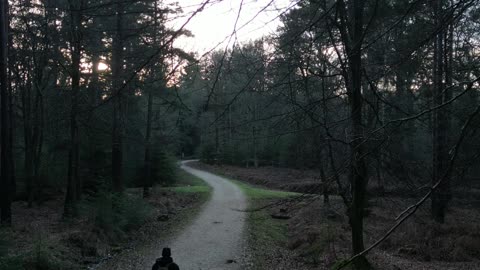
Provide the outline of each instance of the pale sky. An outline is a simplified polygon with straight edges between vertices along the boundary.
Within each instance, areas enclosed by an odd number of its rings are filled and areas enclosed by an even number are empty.
[[[230,40],[230,47],[235,41],[235,37],[240,42],[244,42],[257,39],[267,34],[275,32],[280,23],[278,16],[284,11],[297,3],[295,0],[244,0],[241,6],[242,0],[211,0],[204,10],[194,16],[185,28],[189,30],[196,36],[192,38],[183,38],[179,39],[175,42],[175,46],[182,48],[188,51],[195,51],[200,55],[211,50],[219,43],[223,42],[217,49],[224,49],[227,45],[230,37],[236,28],[238,33]],[[184,11],[183,17],[177,18],[172,22],[173,27],[176,29],[185,23],[190,16],[207,0],[168,0],[171,2],[178,2]],[[235,29],[235,24],[240,9],[240,15]]]

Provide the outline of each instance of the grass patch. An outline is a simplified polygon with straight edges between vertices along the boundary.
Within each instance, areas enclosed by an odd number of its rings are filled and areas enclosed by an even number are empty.
[[[174,186],[208,186],[205,181],[198,177],[189,173],[182,169],[179,169],[177,173],[177,178]]]
[[[242,189],[247,196],[249,200],[272,199],[279,199],[286,198],[294,196],[299,196],[300,194],[299,193],[284,191],[273,190],[265,189],[253,186],[237,180],[230,180]]]
[[[250,249],[257,250],[257,252],[253,252],[252,255],[254,269],[265,269],[269,268],[269,263],[265,260],[265,256],[259,251],[271,249],[271,247],[280,246],[285,246],[288,239],[288,220],[272,219],[267,209],[257,211],[248,212],[247,223],[249,237],[248,241]],[[260,207],[273,201],[301,195],[299,193],[283,191],[272,190],[256,187],[237,180],[230,180],[235,184],[242,189],[246,196],[247,196],[249,208],[255,208]]]
[[[174,186],[168,187],[161,188],[163,189],[172,191],[178,193],[189,193],[210,194],[212,189],[208,184],[198,177],[191,174],[183,170],[178,170],[177,175],[177,179]]]
[[[170,190],[177,193],[207,193],[211,191],[211,188],[208,186],[182,186],[180,187],[175,187],[167,188]]]
[[[201,179],[181,169],[179,169],[176,174],[177,179],[176,180],[174,186],[168,187],[158,187],[159,190],[171,191],[183,196],[194,196],[197,198],[195,203],[191,206],[181,211],[172,220],[168,222],[172,223],[165,228],[165,235],[174,235],[178,233],[189,224],[190,224],[195,217],[199,214],[199,210],[209,199],[212,193],[212,188]]]
[[[262,210],[249,213],[248,220],[251,236],[256,242],[260,243],[264,243],[285,244],[288,239],[287,236],[287,220],[272,219],[266,211]]]
[[[248,223],[252,239],[259,243],[266,243],[266,242],[274,244],[283,243],[287,240],[287,221],[271,218],[271,217],[267,210],[261,210],[249,212],[248,219]],[[248,198],[248,203],[250,208],[256,208],[266,204],[276,199],[284,199],[295,196],[299,196],[299,193],[283,191],[272,190],[256,187],[246,183],[236,180],[230,180],[242,189]]]

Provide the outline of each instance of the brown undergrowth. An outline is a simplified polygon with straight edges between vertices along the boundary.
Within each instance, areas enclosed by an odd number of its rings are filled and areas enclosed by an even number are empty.
[[[450,205],[445,224],[435,224],[430,219],[428,202],[423,206],[404,224],[380,245],[369,253],[368,257],[375,269],[423,269],[427,270],[460,269],[480,269],[480,216],[480,212],[477,208],[454,199]],[[286,223],[286,241],[276,242],[275,251],[252,247],[255,252],[265,252],[255,257],[263,257],[268,261],[266,269],[333,269],[343,260],[350,257],[350,230],[344,204],[338,196],[331,196],[329,205],[323,204],[323,197],[310,195],[297,198],[273,198],[264,203],[271,205],[266,211],[270,214],[280,213],[289,217]],[[396,222],[395,218],[407,207],[417,201],[415,198],[392,195],[388,197],[377,197],[370,200],[365,219],[365,240],[368,247],[387,232]],[[230,167],[201,165],[196,165],[224,175],[235,175],[237,180],[252,184],[252,178],[241,178],[241,176],[256,175],[267,176],[253,168],[235,168],[234,172],[227,172]],[[263,182],[276,182],[268,179]],[[258,180],[253,183],[259,185]]]
[[[85,198],[79,208],[79,217],[66,220],[62,218],[63,204],[63,196],[57,196],[43,203],[32,208],[28,208],[25,202],[13,202],[13,228],[0,228],[0,269],[4,270],[15,269],[85,269],[90,265],[98,263],[153,237],[159,239],[176,229],[185,217],[184,213],[201,205],[208,197],[207,192],[177,192],[175,188],[154,188],[151,197],[145,201],[141,197],[141,188],[128,189],[122,203],[121,213],[117,212],[113,213],[102,212],[102,207],[108,208],[108,202],[112,200],[98,201],[92,198]],[[183,182],[193,187],[189,181]]]

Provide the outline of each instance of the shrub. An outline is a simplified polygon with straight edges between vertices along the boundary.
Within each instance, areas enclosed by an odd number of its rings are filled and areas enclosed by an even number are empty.
[[[215,146],[212,144],[203,144],[200,148],[200,160],[205,163],[210,164],[214,164],[216,160],[216,155]]]
[[[23,266],[23,261],[26,259],[21,256],[8,256],[8,248],[11,242],[7,241],[8,237],[7,233],[1,232],[0,233],[0,269],[5,270],[19,270],[24,269]]]
[[[8,251],[9,241],[7,239],[7,234],[3,232],[0,231],[0,257],[6,256]]]
[[[153,154],[152,159],[152,177],[154,183],[158,183],[164,186],[171,186],[175,182],[176,176],[176,169],[177,171],[176,160],[170,154],[157,148],[156,148]]]
[[[96,227],[104,231],[108,235],[113,235],[117,237],[125,232],[139,227],[145,223],[146,221],[153,213],[152,208],[148,203],[141,198],[132,196],[125,194],[114,194],[106,192],[100,192],[90,201],[85,209],[91,213],[90,217],[93,221]]]
[[[48,270],[55,270],[66,269],[59,260],[53,256],[47,247],[41,236],[39,234],[36,238],[34,245],[34,249],[31,255],[25,260],[24,265],[25,269]]]
[[[137,228],[144,224],[147,220],[153,213],[152,207],[145,201],[141,198],[136,197],[122,196],[119,201],[117,208],[121,217],[123,226],[121,229],[125,231]]]
[[[245,162],[248,158],[248,147],[246,147],[241,144],[239,145],[235,145],[235,147],[233,150],[233,163],[234,165],[245,166]]]
[[[24,268],[23,264],[25,260],[26,259],[21,256],[7,256],[3,257],[0,257],[0,269],[5,270],[23,270]]]
[[[90,213],[89,219],[93,219],[95,226],[103,230],[108,231],[114,231],[115,221],[114,213],[113,208],[113,195],[109,193],[105,192],[97,193],[93,199],[86,208],[86,212]]]
[[[159,184],[163,186],[172,186],[176,179],[176,173],[177,169],[176,160],[171,154],[163,150],[158,147],[154,147],[152,150],[151,164],[150,169],[151,179],[149,185],[150,186],[154,184]],[[146,169],[142,163],[142,166],[138,167],[136,173],[134,181],[134,186],[139,187],[143,187],[148,174]]]

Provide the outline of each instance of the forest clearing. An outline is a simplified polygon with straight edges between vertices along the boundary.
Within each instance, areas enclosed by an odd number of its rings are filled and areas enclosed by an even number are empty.
[[[367,270],[378,269],[480,269],[480,0],[19,0],[0,0],[0,270],[123,269],[181,270],[229,269]]]

